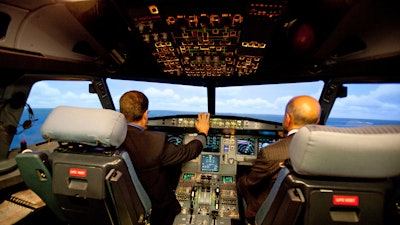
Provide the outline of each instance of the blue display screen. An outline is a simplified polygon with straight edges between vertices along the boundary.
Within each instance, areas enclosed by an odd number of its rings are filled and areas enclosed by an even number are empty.
[[[242,155],[255,155],[255,138],[251,138],[239,137],[237,139],[237,154]]]
[[[203,151],[206,152],[219,152],[220,150],[221,137],[219,136],[207,136],[206,146],[204,147]]]

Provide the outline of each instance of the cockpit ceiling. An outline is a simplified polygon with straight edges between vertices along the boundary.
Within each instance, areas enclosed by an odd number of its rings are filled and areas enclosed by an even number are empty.
[[[102,54],[107,77],[200,85],[212,83],[217,86],[330,79],[335,76],[345,77],[351,74],[364,77],[375,76],[382,66],[387,68],[386,75],[381,73],[379,76],[391,76],[397,73],[400,53],[400,17],[397,14],[400,8],[395,0],[94,0],[91,1],[58,0],[58,1],[43,0],[43,4],[62,3],[105,51],[100,51],[98,46],[91,46],[96,51],[96,64],[100,61],[97,56]],[[26,9],[29,9],[27,1],[21,1]],[[397,72],[392,74],[392,67],[395,67]]]

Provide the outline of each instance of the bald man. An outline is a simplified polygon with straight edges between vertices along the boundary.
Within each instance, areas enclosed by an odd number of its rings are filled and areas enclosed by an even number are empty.
[[[287,137],[261,149],[249,173],[242,176],[237,180],[237,188],[238,192],[245,200],[247,205],[245,215],[247,222],[254,225],[255,216],[261,205],[267,197],[278,175],[280,168],[280,164],[289,158],[289,145],[295,133],[303,126],[309,124],[315,124],[319,123],[321,111],[320,103],[315,98],[308,96],[298,96],[293,98],[287,103],[282,124],[284,129],[288,132]]]

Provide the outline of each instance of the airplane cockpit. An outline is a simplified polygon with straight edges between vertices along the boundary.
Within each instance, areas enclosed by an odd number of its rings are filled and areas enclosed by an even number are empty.
[[[197,137],[196,122],[198,112],[210,112],[210,126],[205,146],[198,157],[182,164],[181,175],[174,193],[181,206],[181,212],[175,217],[174,225],[195,224],[200,225],[248,225],[244,215],[246,203],[237,191],[237,179],[250,172],[262,149],[288,137],[281,121],[286,102],[294,95],[311,95],[318,100],[322,109],[319,123],[299,130],[289,149],[291,158],[281,163],[281,169],[269,196],[262,204],[255,218],[256,225],[349,225],[397,225],[400,221],[400,170],[399,163],[400,105],[399,101],[400,79],[400,4],[393,0],[91,0],[0,0],[0,136],[0,224],[33,225],[46,223],[68,225],[117,225],[150,224],[152,204],[142,186],[127,151],[119,148],[126,134],[126,122],[118,108],[118,100],[126,90],[144,91],[150,100],[147,130],[166,133],[167,141],[175,145],[186,144]],[[28,197],[39,196],[39,206],[17,196],[22,189],[32,190]]]

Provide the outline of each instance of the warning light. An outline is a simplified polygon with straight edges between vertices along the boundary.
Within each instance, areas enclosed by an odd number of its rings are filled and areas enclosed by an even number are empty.
[[[352,196],[338,195],[334,195],[332,201],[333,205],[337,205],[352,206],[358,206],[359,204],[359,197],[357,196]]]
[[[86,177],[87,175],[87,171],[86,169],[78,168],[70,168],[69,170],[69,174],[70,176],[79,177]]]

